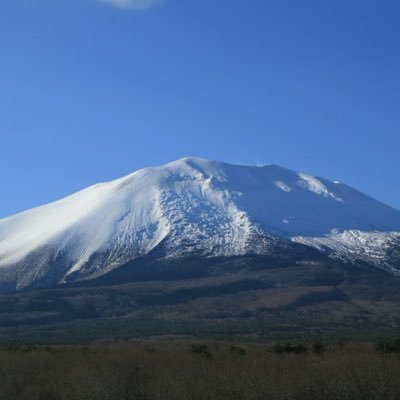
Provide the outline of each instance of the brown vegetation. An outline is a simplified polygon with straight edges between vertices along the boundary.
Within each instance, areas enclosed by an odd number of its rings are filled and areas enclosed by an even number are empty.
[[[359,400],[394,400],[400,398],[400,355],[395,353],[383,353],[376,350],[372,344],[327,345],[321,353],[321,344],[302,345],[302,352],[294,351],[300,344],[282,345],[283,351],[276,351],[277,346],[264,344],[163,342],[138,343],[82,346],[11,347],[0,350],[0,399],[15,400],[55,399],[59,400],[124,399],[159,400],[245,400],[249,399],[304,400]]]
[[[25,343],[84,343],[102,340],[118,340],[125,341],[147,337],[176,335],[190,337],[224,340],[255,338],[265,341],[288,340],[316,340],[329,337],[339,340],[388,340],[398,335],[400,324],[400,278],[381,271],[372,271],[334,262],[308,265],[275,266],[264,258],[226,259],[198,265],[189,261],[181,265],[181,270],[189,275],[173,275],[164,280],[155,280],[154,275],[145,280],[136,280],[131,276],[123,282],[110,280],[97,282],[88,281],[46,289],[26,290],[16,293],[0,293],[0,342],[18,341]],[[196,275],[200,269],[203,275]]]

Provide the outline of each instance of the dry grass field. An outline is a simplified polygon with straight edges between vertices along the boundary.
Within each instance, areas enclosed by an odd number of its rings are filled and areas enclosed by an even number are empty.
[[[70,400],[132,400],[136,399],[147,400],[275,400],[396,400],[400,398],[400,355],[395,353],[381,353],[371,344],[340,344],[324,346],[318,343],[293,346],[253,343],[163,341],[113,344],[94,344],[87,346],[4,347],[0,352],[0,400],[41,400],[45,399]],[[284,348],[300,349],[300,351],[280,351]]]

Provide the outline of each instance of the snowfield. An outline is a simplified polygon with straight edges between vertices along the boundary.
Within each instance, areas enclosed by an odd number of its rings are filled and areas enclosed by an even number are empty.
[[[166,247],[165,257],[179,257],[196,253],[208,257],[267,252],[270,235],[316,248],[333,256],[354,261],[360,260],[394,272],[400,267],[391,263],[390,253],[400,242],[400,212],[365,195],[346,185],[272,165],[257,167],[233,165],[197,158],[185,158],[163,166],[143,169],[115,181],[96,185],[56,202],[0,220],[0,283],[10,283],[21,289],[41,280],[50,284],[101,275],[137,257],[145,255],[162,243]]]

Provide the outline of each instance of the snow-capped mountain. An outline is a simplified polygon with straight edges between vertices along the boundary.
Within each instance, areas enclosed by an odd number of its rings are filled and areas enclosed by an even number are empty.
[[[164,250],[164,257],[175,258],[194,254],[206,257],[243,255],[248,253],[273,254],[277,242],[299,244],[315,248],[331,256],[356,262],[361,261],[395,272],[400,269],[398,250],[400,242],[400,212],[369,197],[346,185],[272,165],[257,167],[234,165],[196,158],[185,158],[160,167],[147,168],[111,182],[96,185],[56,202],[0,220],[0,283],[18,288],[26,287],[37,282],[52,284],[73,280],[92,278],[106,273],[161,246]]]

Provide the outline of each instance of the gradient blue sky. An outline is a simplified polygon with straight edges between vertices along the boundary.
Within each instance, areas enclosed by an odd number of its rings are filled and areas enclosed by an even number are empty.
[[[189,155],[245,164],[273,163],[347,183],[395,207],[400,209],[400,3],[396,0],[159,0],[2,0],[0,16],[0,218],[54,200],[92,184],[122,176],[142,167],[161,164]]]

